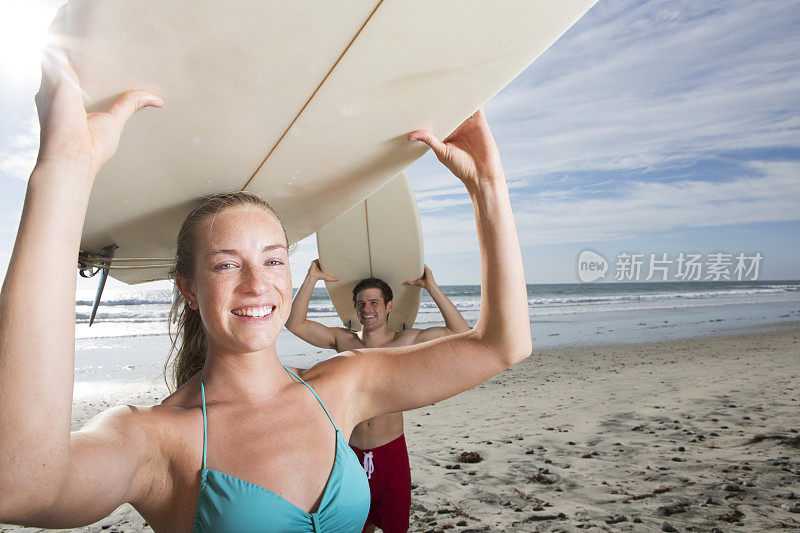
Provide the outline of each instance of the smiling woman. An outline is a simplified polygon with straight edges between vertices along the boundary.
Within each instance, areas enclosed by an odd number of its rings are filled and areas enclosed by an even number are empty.
[[[265,287],[257,287],[256,294],[269,293],[269,299],[248,297],[246,302],[228,307],[235,320],[227,312],[220,318],[237,325],[237,320],[250,321],[277,322],[272,315],[279,294],[291,301],[291,275],[289,270],[287,241],[283,225],[266,202],[255,194],[242,192],[210,196],[187,216],[178,234],[176,260],[173,276],[180,290],[180,296],[174,301],[170,314],[170,335],[174,344],[164,370],[169,367],[173,354],[172,375],[174,386],[178,389],[203,368],[209,346],[214,340],[214,335],[209,335],[208,325],[219,321],[208,313],[204,314],[201,307],[205,300],[214,298],[215,291],[198,293],[196,280],[207,279],[217,291],[245,275],[248,283],[264,284],[253,264],[261,265],[264,271],[273,273],[272,278],[279,278],[280,282],[272,285],[272,291]],[[253,229],[255,219],[270,229],[270,241],[265,245],[248,232]],[[249,331],[242,342],[258,341]],[[221,301],[202,307],[217,309],[224,305]],[[274,343],[280,325],[266,344]],[[199,239],[200,234],[206,234],[206,238]],[[281,326],[286,318],[280,318]]]
[[[182,315],[197,333],[196,359],[180,377],[184,385],[156,406],[120,406],[104,411],[78,432],[70,432],[74,378],[76,257],[95,176],[116,150],[125,122],[143,107],[163,107],[163,101],[151,92],[126,91],[106,112],[86,112],[76,73],[62,52],[45,56],[40,90],[36,98],[42,141],[28,187],[16,242],[0,297],[0,487],[16,486],[0,498],[0,521],[61,529],[92,523],[129,501],[156,531],[261,533],[269,531],[360,532],[368,515],[370,496],[366,474],[346,442],[357,424],[380,415],[421,407],[465,391],[531,355],[528,306],[520,251],[499,151],[480,109],[443,142],[424,129],[411,133],[406,140],[425,143],[465,186],[474,204],[482,264],[481,313],[475,329],[412,346],[352,350],[318,364],[299,375],[279,362],[274,341],[290,314],[292,292],[286,235],[280,222],[262,199],[240,192],[205,199],[180,232],[174,277],[183,298]],[[63,10],[53,25],[57,35],[64,24]]]

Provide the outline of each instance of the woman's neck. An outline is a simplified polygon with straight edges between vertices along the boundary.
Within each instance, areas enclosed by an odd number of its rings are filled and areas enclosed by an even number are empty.
[[[203,369],[202,374],[204,386],[207,391],[211,389],[216,399],[221,401],[232,400],[239,402],[259,402],[268,399],[291,383],[292,379],[280,362],[274,347],[260,352],[239,354],[219,353],[210,348]]]

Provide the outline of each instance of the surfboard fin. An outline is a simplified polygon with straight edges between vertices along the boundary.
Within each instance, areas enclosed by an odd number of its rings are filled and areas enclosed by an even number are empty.
[[[89,327],[93,324],[101,299],[102,295],[108,276],[111,263],[115,252],[118,247],[117,245],[110,245],[103,248],[103,252],[96,257],[93,257],[89,254],[82,252],[79,255],[79,272],[82,277],[89,278],[101,272],[101,276],[98,286],[89,321]]]

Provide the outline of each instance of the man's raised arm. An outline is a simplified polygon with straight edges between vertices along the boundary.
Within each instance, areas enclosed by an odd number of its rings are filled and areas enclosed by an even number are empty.
[[[336,328],[326,326],[318,322],[307,319],[309,302],[315,285],[320,279],[330,281],[339,281],[337,278],[326,273],[320,268],[319,260],[315,259],[311,264],[306,278],[294,298],[290,315],[286,323],[286,328],[303,340],[315,346],[322,348],[337,349],[336,335]]]
[[[419,286],[427,290],[439,309],[445,321],[445,327],[434,327],[425,329],[420,332],[416,339],[417,343],[424,342],[452,334],[466,332],[470,329],[466,321],[454,305],[444,294],[435,281],[432,273],[426,264],[422,277],[405,282],[405,284]]]

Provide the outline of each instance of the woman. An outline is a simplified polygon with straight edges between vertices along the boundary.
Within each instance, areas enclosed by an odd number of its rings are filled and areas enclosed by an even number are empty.
[[[379,414],[409,410],[448,398],[476,385],[529,356],[531,349],[527,300],[520,251],[499,154],[481,110],[475,113],[443,143],[426,130],[410,133],[408,140],[425,142],[466,187],[474,205],[482,261],[480,318],[474,330],[411,347],[357,351],[337,356],[295,376],[278,362],[274,343],[291,310],[291,282],[285,236],[278,218],[256,199],[238,194],[186,221],[175,280],[186,303],[186,319],[202,323],[204,358],[185,364],[184,385],[160,405],[145,407],[121,406],[104,411],[78,432],[69,434],[73,380],[75,260],[94,175],[114,153],[125,122],[142,107],[161,107],[161,99],[142,90],[124,94],[106,113],[85,113],[75,73],[64,58],[47,58],[36,102],[41,126],[40,152],[29,182],[18,235],[0,300],[0,487],[0,521],[63,528],[92,523],[129,501],[156,531],[360,531],[369,500],[365,476],[345,442],[356,424]]]

